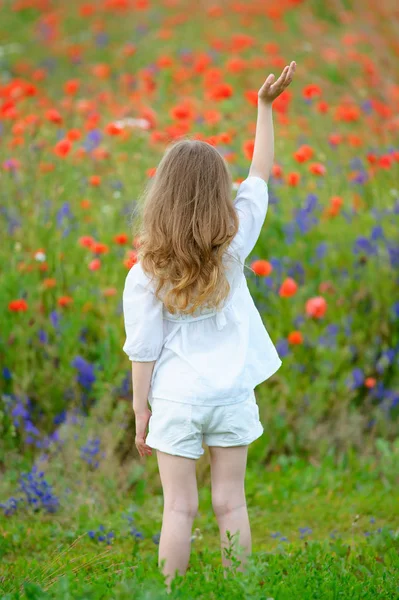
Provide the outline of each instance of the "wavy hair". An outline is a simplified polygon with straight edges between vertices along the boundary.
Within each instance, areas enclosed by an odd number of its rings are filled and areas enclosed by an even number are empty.
[[[218,308],[228,296],[230,288],[223,263],[224,253],[237,232],[239,223],[232,199],[232,182],[230,172],[224,159],[212,145],[199,140],[183,139],[169,146],[159,164],[154,177],[149,182],[142,195],[143,207],[139,235],[138,258],[145,273],[157,283],[155,293],[170,313],[192,314],[201,307]]]

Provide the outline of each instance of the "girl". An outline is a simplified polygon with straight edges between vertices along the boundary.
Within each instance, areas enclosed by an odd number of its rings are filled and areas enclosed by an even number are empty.
[[[136,426],[135,442],[140,456],[150,455],[156,449],[164,500],[163,519],[159,547],[159,565],[163,570],[168,588],[177,571],[184,575],[189,561],[192,525],[198,510],[196,461],[203,453],[202,440],[209,446],[211,469],[212,504],[220,531],[223,567],[231,566],[223,550],[228,544],[226,532],[239,535],[241,571],[252,546],[244,487],[248,445],[264,433],[253,388],[278,371],[281,361],[251,297],[243,270],[245,260],[253,249],[262,228],[268,207],[268,181],[273,163],[274,149],[272,102],[290,84],[297,66],[292,61],[276,82],[270,74],[258,93],[258,112],[253,157],[248,177],[240,184],[234,204],[231,199],[231,178],[225,161],[213,146],[199,140],[180,140],[168,149],[146,191],[137,263],[128,272],[123,293],[123,306],[126,340],[123,349],[132,362],[133,404]]]

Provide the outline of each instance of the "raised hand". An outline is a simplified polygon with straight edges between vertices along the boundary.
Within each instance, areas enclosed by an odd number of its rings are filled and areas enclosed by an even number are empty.
[[[270,74],[258,92],[259,101],[270,104],[288,87],[292,80],[296,69],[296,64],[293,60],[288,67],[287,65],[283,70],[276,82],[274,74]]]

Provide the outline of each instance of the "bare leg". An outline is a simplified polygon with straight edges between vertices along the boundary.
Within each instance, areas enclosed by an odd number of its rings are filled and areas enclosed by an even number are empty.
[[[252,544],[250,526],[245,497],[245,475],[247,459],[248,446],[226,447],[209,447],[211,466],[212,501],[213,509],[219,526],[221,543],[222,564],[226,569],[232,566],[231,560],[226,557],[225,548],[233,547],[234,556],[241,562],[237,570],[244,571],[246,558],[252,552]],[[234,539],[229,542],[226,534],[228,530]]]
[[[157,450],[157,458],[164,498],[163,520],[159,545],[159,567],[163,567],[160,561],[165,560],[163,570],[168,588],[177,571],[182,575],[186,572],[189,560],[191,548],[191,537],[193,521],[198,511],[198,495],[196,475],[196,460],[168,454]]]

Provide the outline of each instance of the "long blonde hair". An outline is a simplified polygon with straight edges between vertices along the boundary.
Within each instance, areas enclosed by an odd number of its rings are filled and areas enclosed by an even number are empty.
[[[142,196],[144,203],[139,234],[138,258],[145,273],[157,283],[155,293],[170,313],[191,314],[201,307],[218,308],[226,298],[230,290],[223,263],[224,253],[237,232],[239,223],[232,199],[232,180],[225,160],[212,145],[198,140],[184,139],[174,143],[168,148],[159,164],[155,175],[146,187]]]

